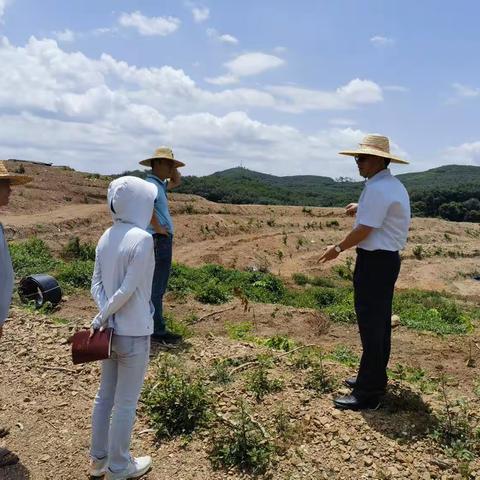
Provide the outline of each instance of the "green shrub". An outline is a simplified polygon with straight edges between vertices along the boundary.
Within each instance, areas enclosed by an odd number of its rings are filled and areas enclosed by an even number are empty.
[[[209,453],[210,459],[215,468],[236,468],[243,472],[256,475],[265,473],[271,464],[276,449],[269,439],[265,437],[263,428],[256,422],[254,422],[247,412],[244,403],[240,402],[238,417],[237,421],[230,424],[214,432],[212,440],[212,447]]]
[[[274,393],[282,390],[283,386],[283,381],[276,379],[269,379],[268,374],[268,370],[264,365],[260,363],[260,365],[254,369],[254,371],[250,375],[247,384],[247,390],[254,394],[257,401],[261,401],[267,394]]]
[[[318,358],[318,362],[313,366],[308,376],[305,384],[306,388],[311,389],[319,393],[329,393],[334,391],[335,385],[335,380],[329,376],[323,364],[323,357],[321,354]]]
[[[60,283],[73,287],[86,289],[90,288],[94,267],[94,262],[90,260],[76,260],[71,262],[59,264],[55,272],[55,276]]]
[[[229,371],[230,363],[224,359],[215,359],[214,362],[212,371],[210,375],[210,379],[220,384],[226,384],[232,382],[232,377]]]
[[[292,275],[292,280],[293,278],[294,283],[300,286],[303,286],[309,283],[309,277],[303,274],[299,273],[296,273]]]
[[[221,304],[227,302],[230,298],[225,288],[215,279],[211,279],[208,283],[200,287],[195,296],[196,299],[202,303],[209,304]]]
[[[229,337],[235,340],[248,340],[252,338],[253,326],[252,322],[240,322],[238,323],[226,323],[226,327]]]
[[[324,277],[318,276],[310,279],[310,281],[311,285],[321,287],[335,288],[335,281],[334,283],[331,279]]]
[[[203,382],[193,379],[183,371],[165,362],[159,368],[153,377],[146,382],[142,395],[142,401],[151,424],[155,431],[157,438],[163,438],[192,433],[197,428],[204,425],[208,418],[210,403],[210,395]]]
[[[72,237],[69,241],[62,249],[62,257],[67,260],[77,259],[80,260],[95,260],[95,245],[88,243],[81,243],[79,237]]]
[[[344,264],[334,266],[332,270],[337,273],[339,277],[345,280],[352,281],[353,279],[354,267],[353,262],[353,258],[351,257],[347,257]]]
[[[175,319],[175,318],[172,314],[166,313],[164,316],[166,322],[166,326],[169,331],[180,335],[184,338],[192,337],[192,332],[187,323]]]
[[[436,415],[436,424],[431,432],[432,438],[445,449],[447,454],[457,458],[462,461],[471,461],[478,457],[480,453],[480,426],[474,416],[469,414],[465,401],[461,400],[451,403],[447,396],[446,392],[445,379],[441,381],[441,389],[443,400],[443,411]]]
[[[43,240],[34,237],[21,243],[12,242],[8,244],[12,260],[13,267],[17,278],[22,278],[29,275],[36,274],[51,273],[57,266],[59,262],[53,256],[50,250]]]
[[[303,348],[294,353],[292,357],[292,361],[293,367],[299,369],[304,370],[312,367],[318,363],[318,358],[322,355],[322,351],[320,347],[311,346]]]
[[[269,338],[261,342],[266,346],[273,349],[288,352],[293,349],[296,345],[294,341],[285,336],[277,335]]]
[[[420,260],[424,258],[425,254],[425,252],[422,245],[417,245],[413,248],[412,252],[414,256],[417,260]]]
[[[333,304],[337,302],[341,299],[341,295],[339,291],[335,289],[327,288],[317,288],[314,292],[314,296],[318,307],[323,308]]]
[[[353,292],[351,291],[344,291],[342,295],[340,295],[336,303],[331,304],[323,309],[324,313],[326,313],[333,322],[340,323],[349,323],[351,324],[356,322],[356,315],[354,307]]]

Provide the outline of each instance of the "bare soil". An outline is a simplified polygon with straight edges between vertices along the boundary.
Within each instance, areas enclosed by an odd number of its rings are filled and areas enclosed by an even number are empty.
[[[0,343],[0,425],[11,427],[10,435],[0,442],[19,455],[21,464],[0,470],[0,479],[88,479],[87,469],[91,404],[99,381],[98,365],[72,366],[66,339],[79,326],[88,325],[96,309],[87,293],[68,296],[55,314],[47,317],[14,307],[4,329],[5,334]],[[432,443],[422,426],[426,420],[419,412],[338,412],[331,407],[331,395],[318,395],[304,388],[304,374],[293,370],[286,356],[275,368],[273,374],[285,380],[286,388],[257,404],[245,390],[245,372],[226,388],[213,387],[216,407],[227,416],[231,414],[239,394],[249,401],[257,419],[269,425],[273,413],[282,403],[302,432],[267,476],[276,479],[460,479],[459,462],[447,456]],[[340,209],[312,208],[310,214],[299,207],[219,205],[191,195],[172,194],[171,205],[176,229],[175,260],[195,267],[209,262],[237,268],[267,268],[290,282],[292,274],[329,275],[333,265],[319,266],[317,260],[324,246],[338,241],[353,223]],[[361,353],[356,326],[331,324],[316,311],[282,306],[257,304],[247,313],[236,300],[221,306],[205,306],[189,298],[182,303],[169,294],[165,307],[180,320],[195,312],[200,319],[209,313],[230,309],[204,318],[192,327],[194,334],[183,348],[172,351],[189,367],[208,373],[215,358],[256,356],[264,347],[228,339],[225,324],[253,320],[257,336],[284,334],[301,343],[318,345],[329,351],[341,344]],[[10,240],[21,240],[37,234],[57,251],[74,235],[94,243],[111,221],[105,202],[107,181],[69,170],[26,165],[26,174],[35,175],[35,183],[14,190],[10,206],[0,216]],[[449,222],[436,219],[414,219],[398,287],[442,290],[473,300],[480,300],[480,284],[471,278],[480,271],[479,225]],[[422,368],[434,379],[445,373],[449,379],[448,392],[452,399],[466,398],[477,420],[480,413],[473,391],[479,378],[480,342],[478,331],[467,337],[440,337],[399,327],[394,330],[392,363]],[[152,454],[156,466],[146,479],[238,479],[247,477],[237,472],[214,471],[207,457],[210,439],[201,433],[186,445],[179,440],[156,443],[146,417],[140,412],[133,439],[134,454]],[[414,385],[403,384],[436,410],[442,407],[437,394],[421,394]],[[329,371],[339,380],[354,372],[334,362],[328,362]],[[480,462],[470,464],[472,478],[480,478]],[[413,249],[421,244],[425,257],[417,260]],[[67,326],[55,323],[55,316],[68,320]],[[165,351],[153,348],[152,361]],[[409,441],[402,432],[416,433]],[[335,263],[344,263],[345,255]],[[11,170],[19,164],[9,164]]]

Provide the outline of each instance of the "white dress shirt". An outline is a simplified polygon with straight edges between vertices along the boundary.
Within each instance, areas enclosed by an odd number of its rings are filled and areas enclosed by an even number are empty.
[[[101,237],[97,245],[95,266],[92,282],[91,293],[99,309],[99,313],[92,322],[92,327],[110,326],[114,328],[116,335],[133,336],[144,336],[153,334],[153,308],[150,301],[155,262],[153,248],[153,238],[146,230],[153,213],[154,201],[157,195],[156,186],[138,178],[126,176],[117,179],[110,183],[107,197],[109,206],[112,210],[114,223]]]
[[[360,197],[356,217],[355,226],[364,225],[374,228],[367,238],[358,244],[359,248],[370,251],[377,250],[398,251],[404,248],[407,240],[411,217],[409,196],[407,191],[403,185],[396,177],[392,176],[389,169],[384,169],[367,181]]]

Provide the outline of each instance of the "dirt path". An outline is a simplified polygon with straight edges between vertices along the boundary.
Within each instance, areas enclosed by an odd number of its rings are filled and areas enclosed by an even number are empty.
[[[52,211],[33,214],[7,215],[2,217],[2,222],[5,227],[16,228],[26,227],[44,224],[55,224],[70,220],[80,220],[85,218],[89,218],[95,215],[108,213],[106,205],[102,204],[77,204],[75,205],[67,205],[59,207]]]

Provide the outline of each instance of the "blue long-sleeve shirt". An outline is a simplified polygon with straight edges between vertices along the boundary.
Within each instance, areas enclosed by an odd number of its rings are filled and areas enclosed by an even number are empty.
[[[8,315],[9,308],[11,303],[14,285],[14,273],[11,258],[6,240],[4,234],[3,226],[0,222],[0,327],[3,325]]]

